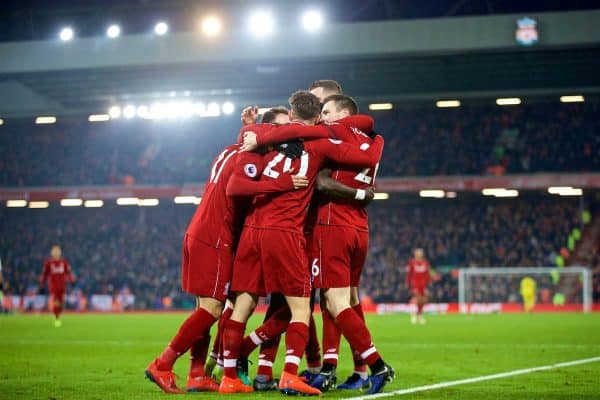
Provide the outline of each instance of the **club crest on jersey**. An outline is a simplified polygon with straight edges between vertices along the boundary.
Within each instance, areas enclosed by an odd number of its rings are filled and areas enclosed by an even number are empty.
[[[255,164],[246,164],[244,167],[244,171],[247,176],[251,178],[255,178],[257,176],[258,172],[257,168]]]

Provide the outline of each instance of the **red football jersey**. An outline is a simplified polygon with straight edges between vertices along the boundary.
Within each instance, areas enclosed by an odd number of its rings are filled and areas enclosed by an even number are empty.
[[[74,283],[74,278],[69,264],[63,257],[58,259],[49,259],[44,262],[42,275],[40,281],[40,286],[44,286],[48,280],[49,282],[49,292],[64,292],[65,288],[65,283],[67,282]]]
[[[302,156],[293,160],[276,151],[272,151],[265,156],[265,166],[259,181],[278,180],[282,179],[289,180],[289,175],[294,174],[305,176],[309,179],[309,186],[305,189],[285,192],[260,195],[256,197],[244,224],[254,227],[280,229],[303,234],[310,201],[314,190],[314,186],[318,172],[329,159],[338,162],[349,164],[374,167],[381,155],[383,140],[379,135],[371,145],[361,147],[334,139],[322,139],[310,140],[305,142]],[[289,126],[307,126],[297,122],[292,122]]]
[[[262,144],[280,142],[300,137],[309,138],[330,137],[361,146],[371,146],[373,139],[365,133],[372,133],[374,121],[370,116],[358,114],[341,119],[335,122],[321,124],[313,126],[308,125],[300,126],[291,124],[279,127],[266,132],[257,133],[257,143]],[[332,200],[324,196],[319,196],[317,221],[318,224],[348,226],[363,230],[368,230],[368,218],[366,210],[363,206],[341,200]],[[365,168],[354,167],[349,165],[330,163],[326,166],[333,168],[332,177],[346,185],[358,189],[363,189],[374,184],[374,180],[377,172],[379,159],[377,165]],[[248,130],[253,130],[250,126]]]
[[[228,182],[234,170],[240,145],[236,144],[228,146],[217,156],[212,165],[210,174],[205,185],[202,199],[195,212],[187,229],[186,233],[200,240],[209,246],[233,245],[241,229],[241,223],[250,200],[243,198],[232,198],[227,196],[226,191]]]
[[[408,285],[412,288],[421,287],[425,287],[429,284],[430,280],[430,265],[428,261],[424,259],[420,260],[410,259],[408,263],[407,270],[407,274],[406,281]]]
[[[368,215],[365,207],[359,204],[339,199],[332,199],[327,196],[319,196],[318,223],[324,225],[347,226],[353,227],[361,230],[368,231]],[[358,189],[364,189],[375,184],[374,183],[379,164],[379,159],[378,162],[374,167],[361,168],[335,163],[331,164],[332,172],[331,177],[336,180],[347,186]],[[372,145],[372,139],[367,135],[356,128],[352,128],[353,137],[343,139],[350,143],[355,143],[359,146],[368,145]]]

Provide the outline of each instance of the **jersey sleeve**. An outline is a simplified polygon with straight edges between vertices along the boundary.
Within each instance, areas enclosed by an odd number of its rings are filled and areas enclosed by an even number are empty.
[[[406,283],[407,286],[411,286],[410,285],[412,278],[412,263],[409,261],[407,265]]]
[[[355,115],[349,116],[345,118],[338,120],[339,123],[349,128],[356,128],[367,134],[371,133],[374,128],[374,120],[371,116],[363,114],[357,114]]]
[[[318,140],[319,150],[328,158],[339,163],[358,166],[359,167],[374,167],[380,160],[384,142],[382,137],[377,135],[370,146],[364,150],[360,148],[364,145],[350,144],[340,140],[326,139]]]
[[[49,266],[47,262],[46,261],[43,265],[43,268],[42,273],[40,279],[40,286],[44,286],[48,278],[49,270]]]
[[[276,127],[267,131],[257,132],[257,136],[256,140],[258,145],[264,145],[284,142],[301,138],[308,139],[313,139],[335,137],[332,129],[327,125],[322,124],[318,125],[289,124],[282,126]]]
[[[260,180],[264,164],[263,157],[257,153],[247,152],[243,152],[238,155],[234,171],[229,180],[227,185],[226,192],[228,196],[252,196],[260,194],[268,193],[289,191],[294,189],[292,178],[289,174],[282,174],[276,179],[270,179]]]
[[[65,264],[66,266],[65,272],[66,271],[65,277],[68,282],[73,283],[74,283],[75,279],[71,268],[71,266],[68,262]]]

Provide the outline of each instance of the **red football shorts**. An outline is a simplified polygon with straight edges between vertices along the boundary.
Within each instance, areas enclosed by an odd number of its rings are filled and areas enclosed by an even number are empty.
[[[234,266],[234,270],[232,282],[232,290],[238,292],[244,291],[262,296],[272,293],[281,293],[286,296],[303,297],[310,297],[311,290],[309,269],[306,254],[306,243],[303,235],[291,232],[272,229],[264,229],[245,227],[240,238]]]
[[[206,244],[194,237],[186,234],[184,238],[183,245],[182,276],[182,286],[183,290],[196,296],[213,298],[223,302],[227,299],[232,272],[233,264],[233,256],[231,252],[231,245],[225,244],[216,247]]]
[[[358,287],[368,249],[369,236],[368,232],[355,229],[351,227],[339,226],[317,225],[313,234],[311,269],[314,287],[319,288],[331,288]]]
[[[52,290],[51,292],[52,302],[59,302],[62,304],[64,304],[65,300],[65,293],[64,289],[62,290]]]
[[[413,296],[426,296],[427,294],[427,290],[426,286],[419,285],[417,286],[411,286],[411,292]]]

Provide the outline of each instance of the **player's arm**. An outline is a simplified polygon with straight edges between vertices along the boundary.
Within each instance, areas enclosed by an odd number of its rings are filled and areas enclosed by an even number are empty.
[[[235,169],[228,182],[226,190],[228,196],[252,196],[262,194],[277,192],[282,192],[300,189],[308,186],[308,180],[304,177],[287,174],[282,174],[276,179],[269,179],[259,180],[263,169],[263,157],[258,154],[249,152],[239,153],[236,163]]]
[[[40,288],[44,287],[48,279],[49,273],[49,265],[48,263],[44,263],[43,268],[43,270],[41,275],[39,284]]]
[[[364,207],[370,204],[374,198],[374,191],[371,187],[364,189],[356,189],[341,183],[331,177],[332,170],[327,168],[326,168],[319,171],[316,183],[316,187],[318,191],[326,194],[330,197],[336,199],[354,201]]]
[[[352,115],[341,119],[337,121],[339,123],[349,128],[356,128],[367,134],[371,133],[374,128],[374,120],[371,116],[362,114],[355,114],[357,115]]]
[[[67,263],[66,266],[66,280],[72,284],[76,283],[75,282],[75,277],[71,269],[71,267],[69,263]]]
[[[371,145],[366,150],[362,150],[358,145],[346,143],[339,140],[328,139],[319,141],[319,147],[323,154],[330,159],[339,163],[361,167],[374,167],[380,160],[384,143],[383,137],[376,135]]]
[[[412,269],[412,265],[410,261],[409,262],[407,265],[407,272],[405,282],[407,288],[410,288],[410,284],[412,280],[412,273],[413,273]]]
[[[258,145],[262,145],[283,142],[299,138],[310,139],[326,138],[331,137],[333,133],[330,127],[326,125],[312,125],[288,124],[257,134],[256,140]]]

